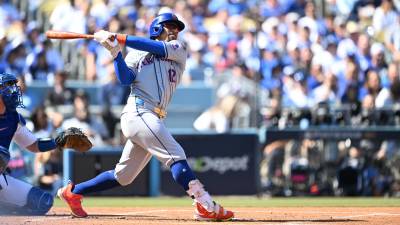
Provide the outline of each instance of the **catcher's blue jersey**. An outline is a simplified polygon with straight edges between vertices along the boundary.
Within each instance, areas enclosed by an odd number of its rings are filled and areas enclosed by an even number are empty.
[[[15,112],[8,112],[3,115],[0,115],[0,146],[1,146],[7,149],[9,148],[11,141],[17,129],[19,122],[21,122],[25,125],[25,121],[23,118],[19,113]]]

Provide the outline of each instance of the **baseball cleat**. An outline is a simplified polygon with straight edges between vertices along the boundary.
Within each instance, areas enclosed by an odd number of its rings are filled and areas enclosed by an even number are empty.
[[[71,210],[71,214],[76,217],[81,218],[87,217],[88,215],[83,209],[81,204],[83,196],[78,194],[74,194],[71,190],[73,189],[74,185],[73,183],[69,183],[68,185],[59,189],[58,188],[57,195],[58,197],[65,202],[66,202],[70,209]]]
[[[196,205],[196,209],[194,217],[196,220],[203,221],[228,221],[233,219],[234,215],[233,211],[225,210],[221,205],[214,203],[214,210],[211,212],[207,211],[200,203],[196,202],[195,205]]]

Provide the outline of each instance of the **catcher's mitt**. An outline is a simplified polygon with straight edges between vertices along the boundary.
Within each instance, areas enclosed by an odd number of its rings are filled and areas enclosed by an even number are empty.
[[[79,152],[85,152],[91,149],[92,145],[91,141],[88,138],[79,128],[74,127],[70,127],[64,131],[60,132],[55,139],[56,145],[60,148],[70,148],[75,150]]]

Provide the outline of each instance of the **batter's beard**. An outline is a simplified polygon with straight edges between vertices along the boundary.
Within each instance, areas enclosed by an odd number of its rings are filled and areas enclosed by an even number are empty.
[[[173,35],[168,35],[168,39],[167,37],[168,41],[176,40],[177,38],[177,36],[172,34]]]

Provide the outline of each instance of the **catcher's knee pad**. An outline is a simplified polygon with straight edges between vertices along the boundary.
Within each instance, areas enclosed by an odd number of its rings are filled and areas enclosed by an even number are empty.
[[[27,204],[23,207],[26,211],[26,213],[36,215],[43,215],[47,213],[53,205],[53,203],[54,199],[52,195],[36,187],[32,187],[28,194],[27,199]]]

